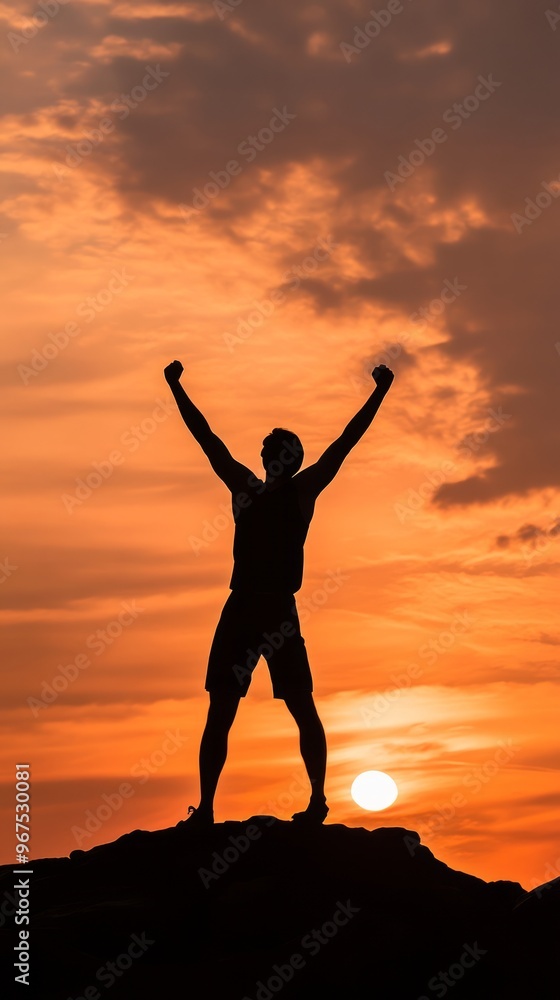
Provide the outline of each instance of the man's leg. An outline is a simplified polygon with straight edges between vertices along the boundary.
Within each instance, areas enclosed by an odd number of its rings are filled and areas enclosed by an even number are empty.
[[[327,750],[325,732],[317,712],[312,693],[304,692],[291,695],[285,698],[286,705],[298,725],[300,736],[300,748],[303,759],[311,784],[311,797],[308,809],[313,812],[326,814],[328,810],[325,803],[324,785],[325,781]]]
[[[207,721],[201,740],[199,756],[200,782],[201,798],[197,812],[200,818],[213,820],[213,802],[219,778],[227,757],[228,734],[236,715],[241,695],[236,692],[211,692]]]

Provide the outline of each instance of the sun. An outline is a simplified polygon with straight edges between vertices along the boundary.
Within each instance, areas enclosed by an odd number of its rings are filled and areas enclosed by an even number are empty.
[[[398,789],[394,780],[386,773],[374,770],[370,770],[361,773],[354,780],[351,787],[351,795],[356,804],[365,810],[374,811],[381,811],[393,804],[398,795]]]

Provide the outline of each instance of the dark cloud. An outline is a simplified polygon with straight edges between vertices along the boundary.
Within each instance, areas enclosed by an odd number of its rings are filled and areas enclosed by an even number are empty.
[[[560,517],[554,515],[551,519],[549,524],[543,526],[539,526],[531,523],[522,524],[513,535],[500,535],[496,537],[495,543],[498,548],[504,549],[519,545],[533,551],[549,547],[545,544],[544,548],[542,544],[540,544],[543,539],[555,539],[560,533]]]
[[[539,642],[550,645],[560,645],[560,635],[553,636],[548,633],[542,632],[539,635],[538,640]]]
[[[559,42],[541,10],[525,0],[513,9],[508,2],[449,5],[440,0],[409,7],[347,63],[340,47],[370,15],[367,3],[302,9],[299,4],[242,4],[222,21],[200,6],[200,17],[119,17],[108,8],[69,9],[34,42],[39,61],[63,46],[100,46],[109,35],[129,41],[130,55],[117,46],[58,79],[57,91],[34,91],[37,110],[64,98],[91,110],[93,100],[107,103],[139,84],[147,64],[159,64],[169,76],[117,125],[114,136],[80,167],[113,186],[132,213],[156,213],[162,201],[177,209],[177,225],[183,225],[180,210],[230,159],[239,159],[243,168],[201,212],[197,223],[234,241],[241,239],[239,226],[278,194],[278,187],[296,166],[318,171],[331,185],[325,203],[333,233],[372,276],[354,278],[316,276],[303,286],[318,313],[335,310],[344,318],[367,306],[390,306],[408,314],[435,295],[442,280],[458,278],[468,288],[444,318],[447,336],[431,350],[455,363],[475,366],[494,409],[502,406],[512,419],[488,441],[485,454],[492,466],[440,486],[432,501],[442,507],[484,503],[560,484],[560,465],[552,460],[560,445],[559,358],[554,331],[559,304],[555,262],[558,204],[554,201],[518,233],[512,220],[560,170],[555,133],[556,108],[553,87]],[[448,135],[412,176],[391,192],[384,176],[439,126]],[[251,162],[237,149],[244,139],[267,125],[276,108],[296,115]],[[444,217],[459,216],[469,202],[487,218],[468,223],[451,240]],[[174,53],[170,58],[147,59],[133,53],[147,40]],[[430,250],[429,267],[406,252],[411,233]],[[58,111],[59,127],[76,133],[75,112]],[[482,80],[486,80],[487,99],[462,106]],[[416,55],[445,40],[441,55]],[[293,259],[284,246],[277,249],[279,265]],[[453,118],[453,103],[461,102],[464,117]],[[460,446],[449,426],[444,430],[451,446]],[[61,364],[51,377],[64,377]],[[29,80],[24,91],[32,105]],[[440,389],[437,405],[446,405]],[[44,48],[48,30],[51,50]]]

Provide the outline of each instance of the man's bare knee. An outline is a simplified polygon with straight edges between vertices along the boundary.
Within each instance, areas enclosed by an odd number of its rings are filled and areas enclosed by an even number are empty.
[[[223,719],[234,718],[238,708],[241,696],[236,693],[215,691],[210,693],[209,717],[213,719]]]
[[[287,696],[284,700],[289,711],[295,717],[310,717],[317,714],[315,704],[313,698],[312,693],[308,692],[303,692]]]

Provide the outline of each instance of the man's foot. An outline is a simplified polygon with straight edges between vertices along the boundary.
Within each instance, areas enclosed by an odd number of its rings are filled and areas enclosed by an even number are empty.
[[[296,823],[304,825],[318,825],[322,824],[329,811],[325,798],[314,798],[312,797],[306,810],[293,814],[292,818]]]
[[[189,829],[200,830],[208,829],[213,826],[214,822],[213,811],[202,810],[191,805],[188,808],[188,816],[186,820],[180,820],[176,827],[181,827],[185,826]]]

